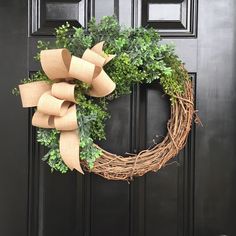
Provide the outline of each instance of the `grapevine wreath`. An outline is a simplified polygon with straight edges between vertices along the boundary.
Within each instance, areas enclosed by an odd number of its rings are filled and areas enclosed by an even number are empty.
[[[36,107],[32,120],[33,125],[39,127],[37,131],[37,141],[49,150],[43,158],[52,169],[65,173],[70,169],[75,169],[82,173],[86,170],[97,174],[105,178],[115,180],[128,180],[136,176],[141,176],[150,171],[157,171],[169,160],[177,155],[184,146],[191,128],[192,119],[194,114],[194,102],[192,84],[188,74],[181,61],[176,54],[172,45],[160,44],[160,37],[156,30],[143,28],[121,28],[116,18],[106,16],[98,23],[93,19],[89,22],[87,30],[72,27],[67,23],[56,29],[56,39],[53,43],[40,41],[38,43],[39,54],[34,57],[41,63],[42,69],[23,80],[19,88],[13,89],[13,93],[21,95],[23,107]],[[132,155],[120,156],[109,152],[96,145],[93,141],[105,139],[105,121],[109,117],[107,105],[110,101],[123,95],[131,93],[132,84],[143,83],[151,83],[157,79],[171,102],[171,116],[167,124],[167,134],[163,141],[148,149]]]

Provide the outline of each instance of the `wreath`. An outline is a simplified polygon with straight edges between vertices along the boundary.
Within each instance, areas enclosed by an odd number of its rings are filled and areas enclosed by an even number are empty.
[[[37,131],[37,141],[49,150],[42,159],[47,162],[51,169],[65,173],[70,169],[75,169],[82,173],[85,170],[99,175],[105,178],[115,180],[128,180],[136,176],[141,176],[150,171],[156,171],[163,167],[167,161],[176,156],[186,143],[191,126],[194,113],[194,102],[192,84],[191,80],[182,62],[176,54],[173,45],[160,43],[160,37],[157,31],[151,28],[122,28],[115,17],[105,16],[98,24],[93,18],[88,24],[87,30],[80,28],[72,27],[67,23],[56,29],[56,39],[53,43],[38,41],[39,52],[34,58],[41,62],[42,70],[38,71],[22,81],[18,88],[13,89],[13,94],[20,94],[23,107],[36,107],[32,121],[33,125],[39,127]],[[132,84],[151,83],[157,79],[160,83],[165,94],[169,97],[171,104],[171,116],[167,124],[167,135],[161,142],[152,147],[133,155],[123,156],[113,154],[96,145],[94,141],[105,139],[105,122],[110,117],[107,106],[110,101],[124,95],[131,93]]]

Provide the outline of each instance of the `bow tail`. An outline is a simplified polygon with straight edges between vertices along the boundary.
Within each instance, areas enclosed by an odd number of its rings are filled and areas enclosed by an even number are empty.
[[[79,130],[77,129],[78,130],[66,131],[61,131],[60,135],[59,146],[61,156],[64,162],[71,170],[75,169],[81,173],[84,174],[80,164],[79,151],[80,142],[79,135]]]

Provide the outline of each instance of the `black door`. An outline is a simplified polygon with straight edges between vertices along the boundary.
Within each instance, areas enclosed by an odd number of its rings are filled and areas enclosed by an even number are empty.
[[[235,186],[236,174],[236,125],[236,92],[236,66],[236,2],[232,0],[218,1],[188,0],[38,0],[0,0],[0,68],[1,72],[0,87],[0,102],[1,106],[0,121],[1,126],[0,151],[1,162],[0,175],[0,236],[154,236],[205,236],[236,235],[236,190]],[[67,21],[76,26],[86,27],[88,20],[93,16],[98,20],[104,15],[117,15],[121,24],[132,27],[141,26],[151,26],[159,30],[164,42],[174,41],[178,53],[185,62],[195,88],[196,105],[204,127],[194,125],[185,149],[164,168],[157,172],[135,179],[132,183],[108,181],[92,174],[81,175],[73,172],[65,175],[50,172],[49,167],[40,160],[44,151],[35,141],[35,129],[31,127],[32,110],[21,109],[20,99],[11,95],[11,90],[21,79],[38,70],[39,66],[32,60],[36,52],[36,41],[41,40],[53,40],[53,28]],[[116,153],[135,152],[152,145],[153,139],[157,140],[166,134],[165,126],[169,116],[170,109],[167,98],[163,97],[159,84],[155,82],[149,86],[134,86],[132,95],[120,98],[109,105],[113,117],[107,124],[107,141],[102,144],[104,148]]]

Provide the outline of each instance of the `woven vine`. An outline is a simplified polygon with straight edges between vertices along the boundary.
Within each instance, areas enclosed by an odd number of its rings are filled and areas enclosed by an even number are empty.
[[[136,176],[141,176],[148,172],[153,171],[155,172],[165,165],[165,163],[178,154],[181,149],[185,146],[191,127],[193,117],[194,113],[194,101],[192,85],[191,81],[187,81],[185,84],[185,92],[180,96],[176,96],[176,101],[171,107],[171,116],[167,124],[167,128],[168,132],[166,136],[162,142],[156,145],[150,149],[143,150],[137,154],[126,157],[121,156],[108,152],[100,147],[96,145],[102,152],[102,156],[96,160],[95,164],[92,170],[89,169],[86,162],[81,162],[84,168],[107,179],[112,180],[129,180]]]
[[[194,99],[192,83],[186,70],[183,65],[183,63],[175,53],[174,48],[170,45],[159,44],[160,38],[158,33],[153,29],[147,29],[142,27],[134,29],[130,28],[120,28],[118,20],[114,17],[104,17],[100,23],[96,23],[95,19],[91,20],[87,30],[80,28],[71,28],[68,23],[56,29],[56,39],[54,43],[38,41],[38,49],[44,52],[51,49],[66,50],[76,57],[82,57],[85,51],[104,40],[104,50],[100,56],[105,58],[110,54],[114,54],[117,56],[103,68],[116,85],[116,89],[107,96],[99,99],[88,96],[90,89],[93,89],[93,84],[87,84],[77,79],[72,79],[68,85],[75,85],[74,98],[76,105],[76,112],[78,127],[78,151],[76,161],[80,161],[84,170],[92,172],[110,180],[130,180],[137,176],[141,176],[148,172],[152,171],[156,172],[162,167],[172,158],[176,156],[185,145],[190,131],[194,113]],[[133,84],[140,84],[149,83],[158,80],[163,89],[164,93],[168,96],[171,102],[171,116],[167,123],[167,134],[162,142],[158,143],[154,147],[143,150],[137,154],[129,154],[129,156],[121,156],[109,152],[94,143],[95,140],[100,140],[105,139],[105,122],[109,115],[107,109],[108,102],[123,95],[131,93],[131,88]],[[62,132],[55,127],[51,129],[46,129],[43,127],[37,131],[37,141],[48,148],[48,152],[43,158],[49,165],[51,169],[65,173],[72,167],[68,166],[59,149],[60,145],[59,138]],[[32,83],[33,84],[38,81],[52,85],[59,81],[51,81],[45,71],[40,70],[27,79],[22,80],[22,84]],[[14,94],[19,94],[18,87],[12,90]],[[38,53],[34,59],[40,60],[40,54]],[[79,164],[80,173],[83,172]],[[28,87],[23,84],[22,87]]]

